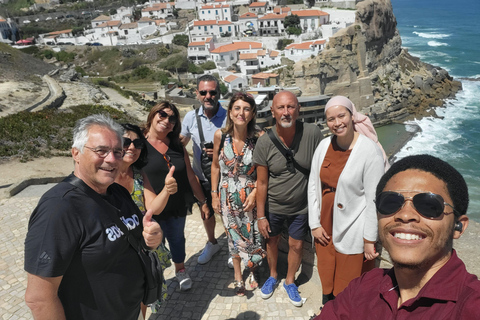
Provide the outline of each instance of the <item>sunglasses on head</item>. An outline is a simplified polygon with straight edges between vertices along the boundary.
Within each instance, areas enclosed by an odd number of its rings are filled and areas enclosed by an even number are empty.
[[[168,115],[165,111],[161,110],[160,109],[157,113],[159,114],[161,120],[168,118],[168,122],[171,124],[175,125],[177,121],[177,117],[174,115]]]
[[[128,148],[131,144],[132,143],[133,143],[135,148],[138,149],[142,149],[144,146],[144,141],[141,139],[140,138],[132,140],[129,138],[124,137],[123,140],[123,146],[124,148]]]
[[[206,96],[208,92],[210,95],[211,96],[215,96],[217,95],[217,91],[215,90],[209,90],[211,91],[204,90],[200,90],[202,91],[198,91],[201,96]]]
[[[412,197],[406,197],[400,193],[392,191],[384,191],[377,195],[375,201],[377,212],[385,216],[394,214],[404,207],[406,201],[412,201],[415,210],[422,216],[429,219],[433,219],[441,217],[444,212],[446,206],[451,207],[456,212],[453,206],[445,202],[442,196],[429,192],[418,193]],[[415,191],[407,191],[410,192],[417,192]]]

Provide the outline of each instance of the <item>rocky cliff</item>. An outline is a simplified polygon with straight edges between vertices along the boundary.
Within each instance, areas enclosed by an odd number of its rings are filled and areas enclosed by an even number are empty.
[[[295,63],[294,74],[296,85],[302,88],[303,95],[315,95],[319,94],[342,95],[349,97],[363,113],[370,114],[375,121],[386,121],[404,118],[412,114],[426,115],[435,113],[430,107],[442,106],[445,98],[452,97],[461,87],[461,83],[453,80],[445,70],[422,62],[417,58],[410,55],[407,50],[401,47],[401,40],[390,0],[364,0],[356,4],[356,20],[354,24],[340,31],[330,38],[325,50],[315,57]]]

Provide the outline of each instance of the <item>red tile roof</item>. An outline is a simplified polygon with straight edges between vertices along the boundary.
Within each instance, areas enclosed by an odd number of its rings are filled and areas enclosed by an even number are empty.
[[[257,53],[242,53],[239,55],[239,59],[242,60],[248,60],[257,59],[258,57],[257,58]]]
[[[250,12],[248,12],[244,14],[239,17],[239,19],[248,18],[255,18],[259,17],[254,13]]]
[[[101,15],[92,20],[93,21],[97,22],[98,21],[107,21],[111,20],[111,17],[105,15]]]
[[[292,15],[296,15],[300,17],[304,17],[319,16],[323,16],[327,15],[328,16],[329,14],[323,11],[319,10],[299,10],[297,11],[292,11]]]
[[[250,8],[257,7],[265,7],[267,6],[267,2],[254,2],[249,5]]]
[[[283,20],[287,15],[287,13],[279,14],[270,13],[258,18],[261,20],[269,20],[276,19]]]
[[[57,35],[71,33],[73,29],[65,29],[67,30],[56,31],[48,33],[48,35],[52,36]]]
[[[241,41],[239,42],[235,42],[231,44],[224,45],[215,49],[210,52],[215,53],[221,53],[239,50],[254,49],[261,49],[263,45],[264,44],[257,42],[245,41]]]
[[[230,75],[226,77],[225,76],[224,81],[229,83],[239,78],[240,77],[238,77],[234,75]]]
[[[266,73],[260,72],[262,73],[258,73],[254,75],[252,75],[252,78],[262,79],[266,79],[276,77],[278,77],[278,74],[270,73]]]

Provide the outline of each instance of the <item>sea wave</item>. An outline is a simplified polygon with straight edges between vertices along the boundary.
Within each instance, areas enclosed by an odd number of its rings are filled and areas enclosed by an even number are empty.
[[[421,32],[414,31],[411,33],[418,35],[419,37],[431,39],[442,39],[447,38],[451,36],[451,34],[432,33]]]
[[[447,45],[449,44],[435,41],[428,41],[428,43],[427,44],[432,47],[447,46],[449,46]]]

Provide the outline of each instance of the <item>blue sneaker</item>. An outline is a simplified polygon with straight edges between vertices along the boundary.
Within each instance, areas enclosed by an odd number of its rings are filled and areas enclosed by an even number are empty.
[[[270,276],[263,285],[261,289],[261,296],[263,299],[267,299],[271,297],[278,283],[277,279],[274,279],[276,278]]]
[[[298,292],[298,287],[293,283],[287,286],[284,280],[283,286],[287,294],[290,301],[293,305],[297,307],[300,307],[304,304],[303,303],[302,299]]]

